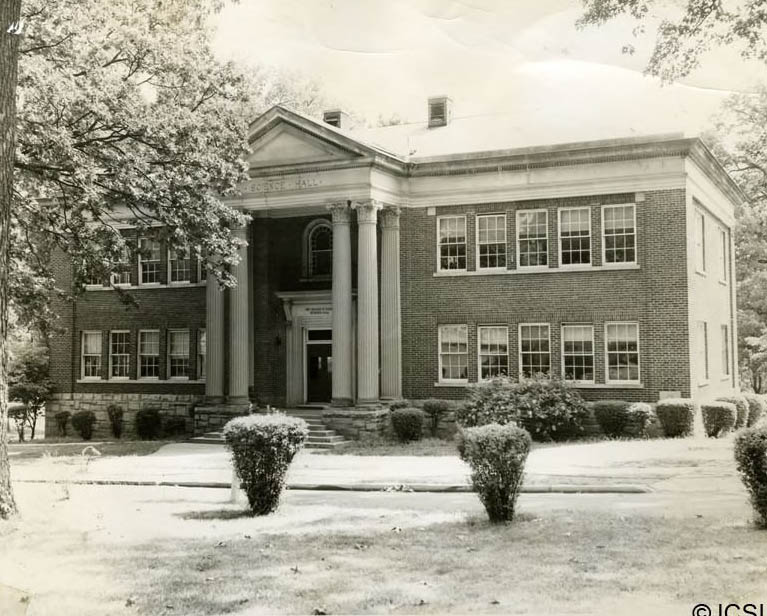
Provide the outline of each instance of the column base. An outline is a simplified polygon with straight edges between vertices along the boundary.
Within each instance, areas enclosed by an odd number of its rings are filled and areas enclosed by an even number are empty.
[[[236,397],[229,397],[227,400],[227,405],[242,405],[246,407],[250,405],[250,399],[246,396],[238,396]]]
[[[225,399],[223,395],[219,396],[218,395],[214,396],[207,396],[206,394],[205,399],[205,404],[208,405],[214,405],[223,403]]]
[[[352,398],[334,398],[331,402],[331,407],[350,407],[354,404]]]
[[[356,407],[380,407],[381,403],[380,399],[358,399],[356,403]]]

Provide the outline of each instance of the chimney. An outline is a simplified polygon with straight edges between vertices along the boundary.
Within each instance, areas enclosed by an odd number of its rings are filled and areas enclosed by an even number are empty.
[[[348,129],[352,128],[352,124],[350,116],[345,112],[338,109],[328,110],[323,112],[323,122],[340,129]]]
[[[452,113],[452,100],[446,96],[437,96],[428,98],[428,124],[429,128],[445,126],[449,123]]]

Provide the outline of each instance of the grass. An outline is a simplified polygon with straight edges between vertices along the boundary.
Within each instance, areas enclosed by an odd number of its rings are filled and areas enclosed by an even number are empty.
[[[453,456],[457,455],[455,441],[429,437],[416,441],[404,443],[388,439],[380,439],[361,441],[350,441],[328,450],[312,450],[317,453],[337,455],[376,456]]]
[[[16,443],[8,445],[12,460],[41,458],[47,456],[55,457],[72,456],[79,456],[88,445],[80,441],[75,443],[65,441],[48,443],[35,441],[28,443]],[[148,455],[153,453],[171,441],[152,441],[126,440],[122,441],[100,442],[94,441],[93,447],[99,451],[103,456],[117,456]]]

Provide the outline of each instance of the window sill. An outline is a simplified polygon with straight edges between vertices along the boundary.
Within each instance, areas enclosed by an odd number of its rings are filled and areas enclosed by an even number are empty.
[[[703,277],[707,277],[707,272],[696,269],[695,272],[698,275]]]
[[[141,379],[79,379],[75,382],[79,384],[97,383],[102,384],[136,384],[143,385],[166,384],[204,384],[206,380],[192,380],[175,378],[171,379],[159,379],[143,378]]]
[[[609,383],[601,383],[591,384],[575,385],[576,388],[591,389],[641,389],[645,387],[643,383],[639,382],[613,382]]]
[[[591,266],[567,266],[540,268],[523,268],[511,270],[501,270],[493,271],[489,270],[469,271],[465,270],[449,271],[442,271],[434,272],[432,277],[450,277],[473,276],[496,275],[515,275],[538,274],[564,273],[577,272],[594,272],[615,271],[640,270],[641,266],[634,264],[617,266],[613,265]]]
[[[468,381],[463,382],[435,382],[434,385],[436,387],[451,387],[464,388],[470,385]]]
[[[92,286],[86,287],[85,291],[113,291],[117,288],[124,290],[162,289],[177,288],[183,288],[204,287],[208,284],[206,282],[188,283],[177,283],[164,284],[158,283],[148,283],[137,285],[120,284],[113,287],[109,286]]]
[[[725,287],[728,286],[728,281],[726,280],[721,280],[721,279],[717,282],[719,282],[719,284]]]

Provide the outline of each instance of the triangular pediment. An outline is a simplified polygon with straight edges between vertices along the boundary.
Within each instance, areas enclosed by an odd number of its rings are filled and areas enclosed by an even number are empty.
[[[287,123],[278,123],[251,143],[252,152],[249,158],[250,167],[256,168],[347,160],[358,157],[359,154],[329,141],[315,136]]]

